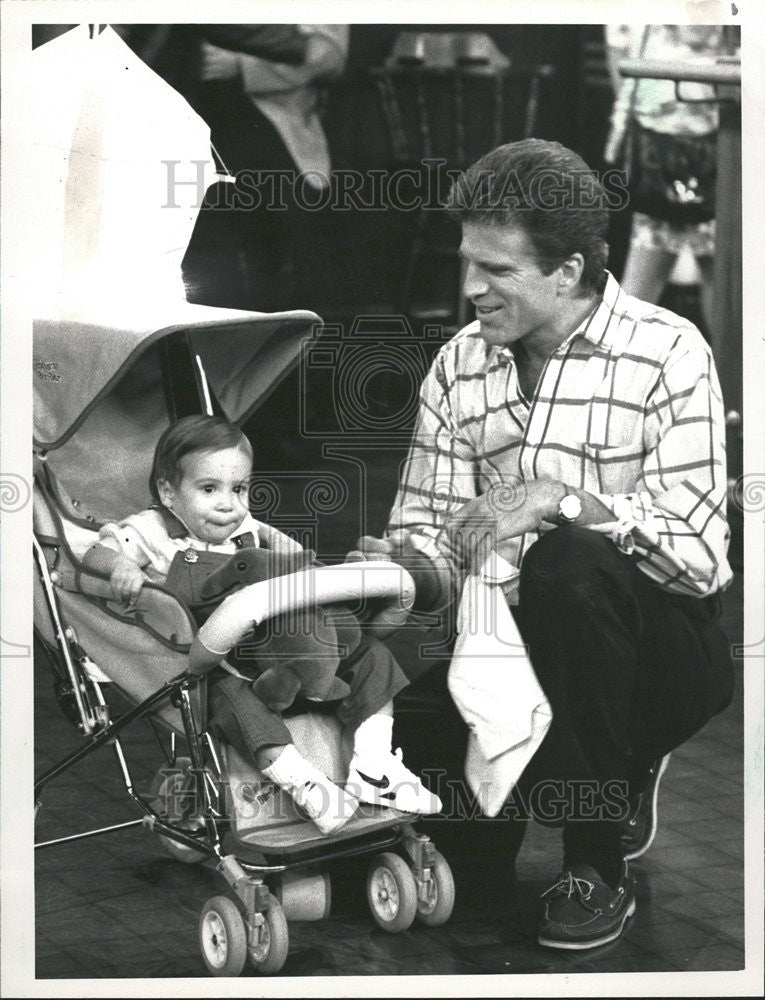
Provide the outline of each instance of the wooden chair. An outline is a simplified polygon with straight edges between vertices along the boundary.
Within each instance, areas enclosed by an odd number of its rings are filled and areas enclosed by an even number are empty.
[[[454,318],[458,327],[467,321],[467,304],[461,292],[464,274],[458,258],[455,231],[443,232],[443,212],[440,208],[455,173],[462,170],[498,144],[534,134],[542,81],[554,72],[550,65],[517,65],[501,53],[489,36],[479,32],[429,32],[401,31],[385,64],[371,69],[390,143],[393,170],[409,170],[419,184],[416,218],[396,307],[403,314],[432,319]],[[447,260],[456,272],[453,304],[445,308],[413,309],[415,282],[427,257]]]

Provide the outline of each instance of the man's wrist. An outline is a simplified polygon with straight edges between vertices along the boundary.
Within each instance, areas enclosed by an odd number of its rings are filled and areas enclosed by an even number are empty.
[[[597,497],[585,490],[577,488],[556,480],[550,480],[550,491],[551,503],[545,519],[554,524],[579,524],[584,525],[595,524],[613,520],[613,512]],[[578,505],[571,503],[571,511],[577,516],[565,518],[561,516],[561,502],[568,497],[572,497],[580,501]]]
[[[542,520],[555,524],[559,522],[560,506],[561,502],[566,496],[577,493],[561,481],[552,479],[547,481],[547,486],[544,510],[542,514]]]

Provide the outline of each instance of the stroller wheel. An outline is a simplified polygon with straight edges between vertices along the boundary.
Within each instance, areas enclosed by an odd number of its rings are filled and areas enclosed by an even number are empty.
[[[372,915],[379,926],[390,933],[396,933],[408,929],[413,923],[417,910],[417,887],[415,878],[409,866],[399,855],[389,852],[384,852],[377,856],[370,866],[367,878],[367,897]]]
[[[434,850],[433,861],[430,867],[430,878],[425,884],[425,890],[418,900],[417,907],[417,919],[427,926],[440,926],[448,920],[453,910],[455,899],[455,885],[453,875],[448,863],[440,852]]]
[[[288,924],[282,906],[274,896],[269,893],[268,908],[263,911],[264,922],[257,930],[257,938],[248,947],[250,961],[256,971],[263,975],[271,975],[280,971],[285,963],[289,948],[289,935]]]
[[[178,757],[176,763],[176,770],[165,774],[161,769],[156,776],[154,782],[156,789],[155,798],[156,808],[161,817],[171,823],[186,828],[200,828],[204,825],[201,820],[194,812],[195,796],[194,785],[188,772],[191,765],[190,758]],[[198,851],[158,832],[158,839],[167,853],[182,863],[191,864],[205,860],[209,856],[206,851]]]
[[[219,895],[211,898],[206,902],[202,910],[199,923],[199,942],[203,960],[209,972],[215,976],[237,977],[242,972],[247,956],[247,933],[244,919],[236,904],[227,897]]]

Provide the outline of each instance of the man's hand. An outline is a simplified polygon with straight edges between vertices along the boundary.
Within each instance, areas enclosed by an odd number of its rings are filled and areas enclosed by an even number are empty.
[[[377,538],[373,536],[363,536],[357,540],[355,549],[348,553],[346,557],[346,562],[361,561],[394,561],[405,567],[414,558],[421,557],[421,553],[412,543],[410,533],[405,529],[400,529],[393,532],[386,538]]]
[[[115,600],[120,601],[128,606],[135,603],[147,578],[137,564],[127,556],[117,555],[113,563],[110,576],[110,584]]]
[[[412,576],[416,589],[415,610],[429,610],[435,606],[440,597],[440,584],[431,562],[413,543],[410,532],[405,529],[398,529],[385,538],[376,538],[372,536],[364,536],[357,540],[355,549],[347,554],[346,562],[387,560],[395,562],[405,568]]]
[[[446,531],[456,551],[468,563],[484,561],[491,549],[503,541],[537,529],[543,521],[552,521],[557,517],[559,503],[568,490],[561,482],[550,479],[537,479],[493,487],[484,494],[466,503],[447,520]]]

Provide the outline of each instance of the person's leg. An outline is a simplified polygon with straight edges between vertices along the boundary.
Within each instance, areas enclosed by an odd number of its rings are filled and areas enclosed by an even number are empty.
[[[394,738],[405,747],[409,763],[439,794],[443,802],[441,814],[431,819],[425,818],[421,824],[423,832],[431,833],[449,856],[461,857],[464,862],[455,872],[456,877],[463,880],[467,891],[474,893],[488,890],[494,899],[511,892],[516,883],[516,862],[528,826],[529,816],[526,802],[516,788],[498,815],[492,819],[483,815],[479,804],[465,780],[464,770],[469,730],[449,693],[447,681],[452,645],[448,644],[448,658],[433,660],[433,665],[413,681],[396,701],[395,711]],[[446,615],[454,622],[455,614]]]
[[[296,180],[295,165],[275,126],[242,91],[238,80],[208,82],[196,97],[196,109],[211,127],[211,141],[229,174],[237,179],[233,191],[234,208],[225,220],[232,239],[236,241],[237,264],[243,283],[238,300],[231,305],[268,311],[292,306],[294,295],[292,221],[295,211],[294,191]]]
[[[353,733],[366,720],[377,714],[392,715],[390,705],[394,696],[408,686],[408,680],[388,647],[375,638],[363,636],[353,653],[341,660],[336,675],[348,684],[351,692],[337,704],[336,714],[345,728]]]
[[[292,742],[292,737],[280,716],[268,709],[252,690],[250,683],[231,674],[212,682],[209,689],[210,729],[234,747],[244,759],[251,759],[267,778],[285,790],[323,833],[330,833],[340,828],[354,813],[359,801],[333,782],[299,753]]]
[[[732,669],[726,638],[715,622],[714,601],[676,597],[660,589],[606,538],[585,528],[563,527],[545,534],[527,553],[521,571],[519,621],[537,675],[550,703],[554,717],[548,734],[522,779],[535,814],[543,791],[548,795],[545,819],[550,819],[549,804],[557,801],[557,820],[564,823],[564,873],[574,872],[573,882],[567,875],[552,888],[539,940],[557,947],[589,947],[619,934],[635,903],[621,852],[619,823],[626,810],[631,788],[641,786],[654,759],[684,742],[731,699]],[[598,927],[587,929],[587,893],[593,893],[610,913]]]
[[[731,693],[732,669],[726,638],[715,621],[716,600],[681,597],[662,590],[607,538],[586,528],[564,527],[548,532],[529,549],[522,566],[518,619],[534,668],[552,706],[553,722],[529,769],[542,776],[561,779],[636,780],[643,765],[688,739],[716,712],[726,705]]]
[[[210,717],[209,727],[211,731],[235,748],[242,758],[253,760],[260,769],[269,763],[266,757],[276,758],[284,746],[292,743],[292,736],[280,716],[272,711],[252,692],[250,683],[233,675],[227,674],[210,682],[208,694]]]
[[[662,296],[677,255],[652,244],[641,235],[640,220],[633,220],[633,228],[628,252],[620,284],[625,292],[643,300],[657,304]]]
[[[401,750],[393,752],[393,697],[409,683],[391,651],[377,639],[364,637],[351,655],[341,662],[337,675],[350,686],[350,694],[338,704],[337,715],[348,731],[353,733],[353,752],[346,789],[363,801],[372,804],[387,805],[402,811],[427,814],[439,812],[443,806],[440,799],[425,788],[420,779],[403,764]]]
[[[710,255],[697,256],[697,262],[701,276],[700,296],[702,313],[707,330],[711,332],[714,316],[714,258]]]

